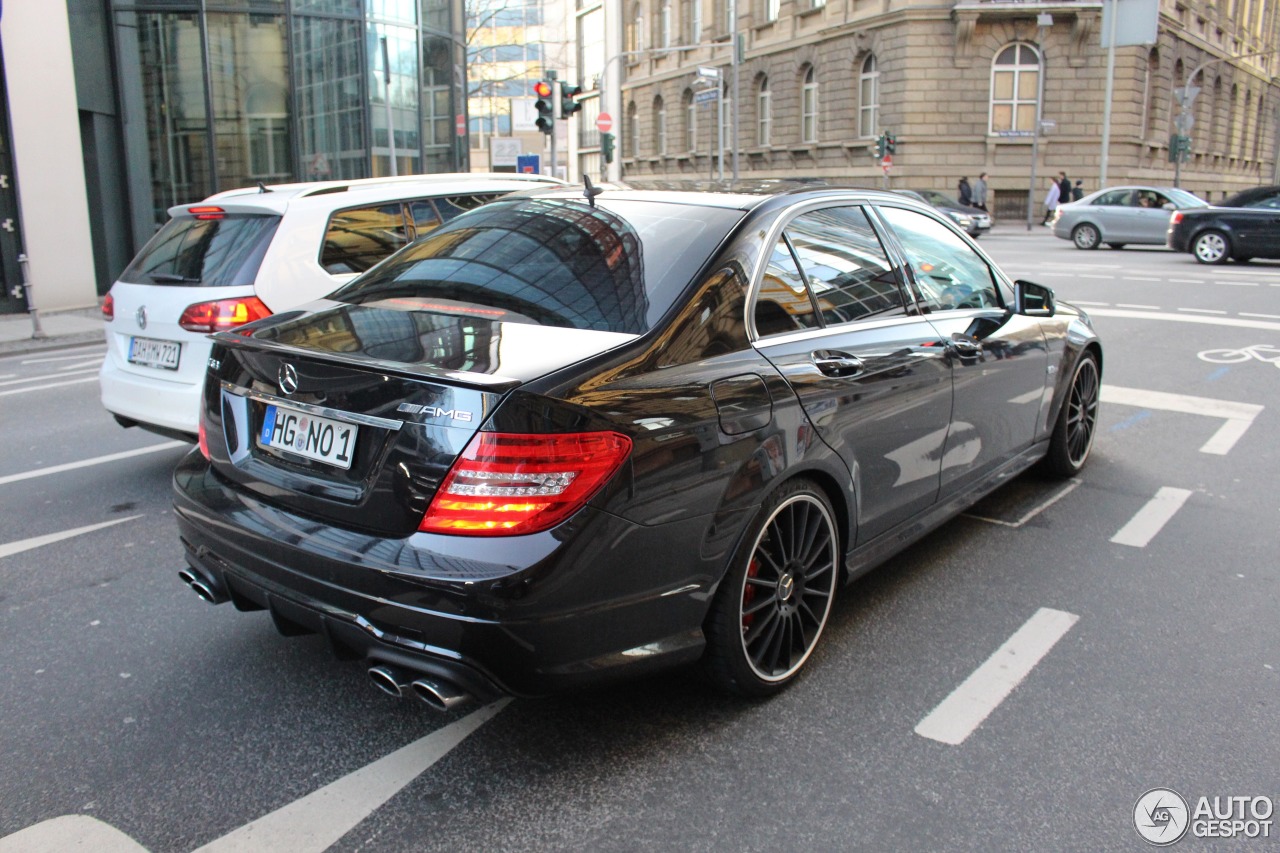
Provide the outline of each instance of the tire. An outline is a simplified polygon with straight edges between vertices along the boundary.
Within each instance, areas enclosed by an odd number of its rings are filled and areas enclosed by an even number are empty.
[[[706,622],[707,649],[702,664],[713,683],[722,690],[742,696],[761,697],[777,693],[797,677],[816,646],[827,623],[839,578],[840,539],[831,505],[819,487],[807,479],[795,479],[781,486],[762,506],[720,584]]]
[[[1113,250],[1120,250],[1124,249],[1127,244],[1121,243],[1107,243],[1108,247]]]
[[[1051,437],[1049,449],[1042,463],[1043,470],[1056,477],[1071,477],[1077,475],[1088,460],[1096,431],[1100,394],[1100,374],[1097,357],[1092,352],[1086,352],[1078,359],[1066,399],[1063,404]]]
[[[1082,223],[1074,228],[1071,233],[1071,237],[1074,244],[1078,249],[1087,250],[1096,250],[1100,244],[1101,236],[1096,226],[1089,223]]]
[[[1225,234],[1217,230],[1208,230],[1196,236],[1191,245],[1191,250],[1197,261],[1204,264],[1218,265],[1226,263],[1230,257],[1230,244]]]

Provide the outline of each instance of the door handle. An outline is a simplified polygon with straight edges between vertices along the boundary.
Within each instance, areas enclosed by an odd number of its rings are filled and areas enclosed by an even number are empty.
[[[820,372],[826,375],[836,377],[850,376],[856,374],[862,370],[864,365],[861,359],[844,352],[824,350],[819,350],[811,353],[811,360]]]
[[[947,348],[956,355],[962,358],[972,358],[981,356],[983,352],[981,344],[975,340],[964,338],[953,337],[953,339],[947,344]]]

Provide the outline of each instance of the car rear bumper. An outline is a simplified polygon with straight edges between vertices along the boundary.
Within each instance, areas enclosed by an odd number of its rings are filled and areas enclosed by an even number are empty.
[[[702,541],[710,523],[704,517],[648,527],[588,508],[555,531],[523,537],[461,537],[415,533],[399,539],[332,527],[258,501],[221,481],[197,451],[180,462],[174,477],[176,515],[188,562],[217,585],[241,610],[268,609],[283,633],[319,632],[341,657],[359,658],[454,683],[479,699],[502,694],[540,695],[689,662],[699,658],[705,643],[701,627],[729,544],[715,549]]]
[[[198,431],[198,418],[203,384],[151,377],[130,372],[121,366],[115,353],[108,352],[99,373],[101,399],[102,405],[111,413],[136,423],[145,428],[156,428],[168,434],[177,433],[184,434],[194,439]]]

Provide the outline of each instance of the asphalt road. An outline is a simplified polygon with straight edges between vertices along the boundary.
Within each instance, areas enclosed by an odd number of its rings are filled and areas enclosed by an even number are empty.
[[[169,471],[187,448],[136,430],[122,431],[99,407],[93,371],[101,346],[0,358],[0,808],[0,853],[47,849],[209,851],[634,850],[1146,850],[1134,826],[1134,803],[1149,789],[1168,786],[1187,798],[1280,795],[1280,572],[1275,555],[1279,461],[1280,335],[1280,263],[1210,268],[1161,250],[1079,251],[1045,231],[980,241],[1010,273],[1049,285],[1091,312],[1106,344],[1105,401],[1094,458],[1076,483],[1023,477],[843,593],[809,673],[780,697],[755,703],[720,697],[689,670],[611,689],[438,716],[412,699],[398,702],[375,690],[358,663],[334,661],[318,638],[281,638],[264,615],[205,605],[176,579],[181,553],[169,507]],[[1270,839],[1183,839],[1179,849],[1280,849],[1274,827]]]

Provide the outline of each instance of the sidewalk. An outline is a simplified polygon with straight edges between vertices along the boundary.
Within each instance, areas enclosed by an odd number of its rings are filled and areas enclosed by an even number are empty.
[[[28,313],[0,314],[0,355],[38,351],[69,346],[100,343],[105,340],[104,325],[100,308],[94,307],[69,311],[40,313],[39,321],[43,336],[33,337],[34,327],[32,319]]]

